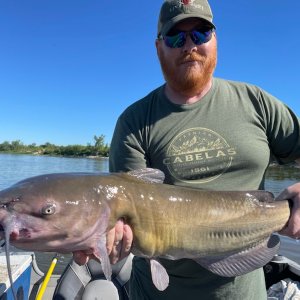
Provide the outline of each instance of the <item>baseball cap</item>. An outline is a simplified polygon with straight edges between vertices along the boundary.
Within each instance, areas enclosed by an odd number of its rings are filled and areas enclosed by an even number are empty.
[[[171,28],[176,24],[181,21],[188,18],[199,18],[204,20],[208,22],[215,29],[215,25],[212,23],[213,17],[212,12],[209,4],[207,0],[165,0],[161,8],[159,17],[158,26],[158,36],[162,35],[166,35]]]

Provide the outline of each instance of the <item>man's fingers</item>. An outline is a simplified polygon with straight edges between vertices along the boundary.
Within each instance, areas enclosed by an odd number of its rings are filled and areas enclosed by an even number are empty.
[[[106,245],[108,254],[110,255],[114,246],[115,236],[115,228],[112,229],[107,233],[106,238]]]
[[[291,200],[296,197],[297,199],[297,196],[300,200],[300,183],[296,183],[296,184],[290,186],[284,189],[276,198],[276,200]]]
[[[287,226],[282,230],[278,233],[289,236],[293,238],[300,238],[300,183],[296,183],[296,184],[290,186],[283,190],[276,199],[277,200],[288,200],[292,201],[292,205],[291,214],[290,218],[289,218]]]
[[[122,241],[123,237],[124,225],[124,221],[122,220],[118,220],[115,226],[115,235],[114,244],[117,245]]]
[[[300,230],[299,226],[300,222],[300,214],[293,214],[290,218],[286,227],[285,227],[278,233],[294,238],[300,238]]]
[[[113,228],[107,233],[106,240],[107,238],[106,244],[107,250],[109,255],[110,255],[114,248],[122,241],[123,235],[123,228],[124,224],[122,220],[118,220],[114,228]]]
[[[120,259],[120,257],[122,250],[122,244],[123,236],[124,224],[123,220],[118,220],[115,226],[112,230],[111,229],[107,235],[107,248],[111,263],[114,264]]]
[[[82,265],[86,264],[89,260],[89,256],[84,253],[85,252],[80,251],[77,251],[73,252],[73,258],[76,263],[80,265]]]
[[[125,224],[123,220],[118,220],[114,228],[108,232],[107,237],[107,248],[111,263],[114,264],[116,263],[123,258],[129,255],[132,243],[133,238],[133,234],[131,229],[129,225]]]
[[[123,236],[122,247],[120,257],[120,259],[122,259],[129,255],[132,246],[133,238],[133,234],[132,230],[130,226],[126,224],[124,224]]]

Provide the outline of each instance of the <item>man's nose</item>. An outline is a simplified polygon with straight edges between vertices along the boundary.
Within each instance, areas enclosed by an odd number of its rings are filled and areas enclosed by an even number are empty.
[[[197,46],[192,40],[190,36],[191,35],[187,33],[186,36],[186,41],[182,48],[182,51],[188,53],[195,51],[197,51]]]

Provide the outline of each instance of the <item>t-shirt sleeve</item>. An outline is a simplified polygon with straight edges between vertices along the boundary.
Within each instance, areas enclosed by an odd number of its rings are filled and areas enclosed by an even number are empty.
[[[261,96],[263,100],[264,106],[266,126],[266,132],[270,146],[271,151],[273,155],[278,161],[280,163],[287,163],[292,162],[299,158],[300,158],[300,120],[290,108],[276,98],[266,92],[262,92]]]
[[[110,172],[114,172],[127,171],[139,169],[147,167],[147,161],[146,157],[145,152],[140,141],[140,132],[138,128],[134,126],[134,122],[127,122],[128,116],[123,114],[119,118],[116,125],[110,147],[109,158],[109,168]]]

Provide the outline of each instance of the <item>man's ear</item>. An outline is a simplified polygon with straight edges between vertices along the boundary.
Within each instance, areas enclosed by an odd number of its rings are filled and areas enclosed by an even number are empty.
[[[161,40],[160,39],[156,39],[155,42],[155,44],[158,57],[161,50]]]

